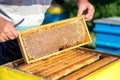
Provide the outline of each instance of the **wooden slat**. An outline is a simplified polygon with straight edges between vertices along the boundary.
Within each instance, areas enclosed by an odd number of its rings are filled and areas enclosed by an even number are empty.
[[[94,54],[88,54],[86,53],[80,56],[75,57],[77,58],[71,58],[65,61],[60,64],[58,64],[55,66],[47,70],[41,72],[37,75],[41,74],[39,75],[47,76],[53,73],[57,72],[57,71],[69,66],[73,65],[74,64],[87,58],[93,55]]]
[[[106,57],[94,63],[79,70],[61,79],[62,80],[76,80],[81,78],[85,76],[86,75],[90,74],[90,73],[95,71],[95,70],[99,69],[104,66],[112,62],[113,61],[117,60],[119,58],[117,57],[107,56],[109,57]]]
[[[58,55],[54,55],[50,57],[37,61],[33,63],[27,64],[25,64],[18,66],[19,69],[24,70],[28,70],[32,68],[41,64],[48,63],[46,62],[52,61],[56,61],[63,57],[64,56],[70,55],[73,54],[73,50],[72,50],[65,52]]]
[[[50,68],[51,68],[57,65],[62,63],[67,60],[71,58],[69,57],[73,58],[77,58],[75,57],[79,56],[83,54],[76,54],[76,51],[75,53],[74,51],[75,54],[71,55],[67,55],[56,61],[53,61],[45,63],[41,65],[36,66],[36,69],[34,69],[31,71],[29,71],[35,74],[37,74],[39,72],[47,70]]]
[[[68,74],[81,68],[84,66],[85,66],[94,62],[99,59],[99,55],[94,55],[82,61],[78,62],[73,65],[60,70],[61,71],[58,71],[48,76],[51,80],[56,80]]]

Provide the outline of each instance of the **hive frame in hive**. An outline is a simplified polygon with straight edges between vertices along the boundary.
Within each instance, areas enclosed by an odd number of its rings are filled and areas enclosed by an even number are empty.
[[[23,31],[21,31],[19,32],[18,43],[19,43],[22,54],[26,63],[29,63],[37,61],[41,59],[43,59],[50,56],[55,55],[56,55],[65,51],[71,50],[72,49],[77,48],[81,46],[89,43],[93,41],[91,39],[89,33],[89,32],[86,25],[84,18],[84,16],[78,16],[80,17],[76,17],[64,20],[58,22],[52,23],[46,25],[42,25],[42,26],[27,30]],[[81,43],[77,45],[70,47],[60,51],[52,53],[48,55],[41,57],[37,59],[32,60],[28,58],[30,57],[28,56],[29,54],[26,50],[24,43],[22,37],[23,39],[23,36],[28,34],[33,33],[39,30],[45,30],[50,28],[55,27],[58,25],[59,25],[71,22],[75,20],[77,20],[75,19],[79,20],[79,21],[84,29],[85,31],[85,40]]]
[[[93,66],[93,65],[94,63],[84,67],[79,70],[86,69],[88,70],[85,71],[83,70],[85,72],[85,76],[84,74],[79,75],[78,77],[81,77],[79,76],[84,75],[79,79],[82,79],[92,74],[93,73],[94,75],[94,72],[98,71],[108,65],[108,67],[110,63],[110,65],[117,61],[119,61],[119,56],[107,53],[101,52],[100,52],[93,50],[85,48],[81,48],[83,47],[79,48],[77,48],[73,50],[78,50],[87,52],[94,53],[102,56],[100,57],[104,59],[105,57],[108,58],[109,58],[110,62],[107,61],[107,65],[105,60],[105,65],[100,67],[95,70],[93,69],[95,66]],[[21,71],[27,73],[27,74],[31,74],[38,77],[42,78],[46,80],[50,79],[51,80],[49,77],[47,77],[40,75],[34,74],[31,72],[25,70],[25,71],[21,69],[18,68],[21,66],[28,65],[32,65],[30,64],[25,64],[23,60],[24,59],[19,59],[21,60],[18,60],[8,63],[2,66],[6,68],[7,67],[10,69],[16,70],[16,69],[21,72]],[[87,67],[91,66],[92,64],[93,68],[90,69],[87,69],[88,68]],[[65,78],[70,76],[71,75],[72,75],[72,72],[69,76],[68,74]],[[116,60],[112,60],[111,58],[112,57]],[[77,73],[75,72],[80,71],[78,70],[74,72],[73,73]],[[103,61],[102,65],[104,63]],[[31,64],[34,65],[34,63]],[[76,77],[77,79],[77,76],[75,76]],[[60,55],[59,53],[58,55]],[[68,78],[67,80],[69,80]]]

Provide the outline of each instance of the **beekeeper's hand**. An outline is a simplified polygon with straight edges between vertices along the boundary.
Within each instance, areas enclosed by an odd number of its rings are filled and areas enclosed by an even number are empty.
[[[4,42],[8,40],[12,40],[16,38],[17,36],[18,38],[18,32],[17,31],[12,24],[12,23],[2,18],[0,18],[0,42]]]
[[[85,19],[86,21],[90,21],[93,17],[95,10],[92,4],[87,0],[74,0],[76,3],[78,7],[78,16],[84,14],[85,15]]]

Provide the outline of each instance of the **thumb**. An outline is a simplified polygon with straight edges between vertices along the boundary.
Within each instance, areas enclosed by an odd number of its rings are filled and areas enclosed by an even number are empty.
[[[79,16],[83,14],[86,9],[84,6],[79,6],[77,16]]]

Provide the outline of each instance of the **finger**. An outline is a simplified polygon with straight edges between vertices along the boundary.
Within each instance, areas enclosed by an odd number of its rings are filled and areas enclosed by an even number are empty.
[[[0,33],[1,38],[5,40],[5,41],[9,40],[9,39],[6,34],[2,33],[1,35]]]
[[[11,33],[13,32],[10,31],[5,33],[8,38],[8,39],[12,40],[16,37]]]
[[[18,33],[14,26],[12,25],[10,25],[9,30],[9,36],[12,40],[14,37],[14,39],[18,37]]]
[[[93,17],[93,16],[94,15],[89,13],[89,15],[85,15],[85,19],[86,21],[90,21]]]
[[[86,17],[85,15],[85,20],[88,21],[90,21],[93,17],[93,15],[90,15]]]
[[[18,37],[18,33],[16,29],[13,27],[12,26],[10,30],[11,34],[15,37],[13,38],[17,38]]]
[[[84,6],[79,6],[78,11],[78,16],[82,15],[86,9],[86,7]]]
[[[5,42],[6,41],[1,35],[0,38],[0,42]]]
[[[11,29],[12,26],[8,27],[10,28],[5,28],[4,30],[4,34],[6,35],[3,35],[7,37],[7,39],[12,40],[16,37],[12,34]]]
[[[89,6],[87,13],[86,12],[85,17],[86,21],[88,21],[92,19],[94,14],[94,8],[90,7]]]

